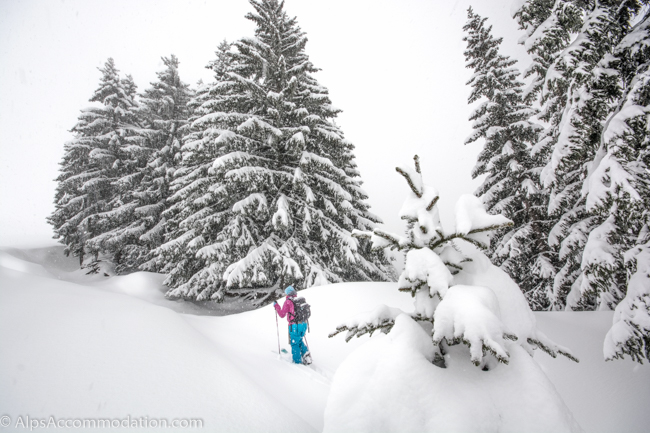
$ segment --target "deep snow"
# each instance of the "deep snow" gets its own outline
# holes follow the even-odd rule
[[[384,431],[406,433],[431,432],[439,433],[458,432],[547,433],[580,433],[581,429],[551,383],[535,362],[521,346],[512,343],[509,348],[509,363],[507,367],[499,365],[486,372],[471,364],[467,347],[460,345],[449,347],[445,359],[446,369],[433,365],[434,351],[430,334],[411,318],[404,314],[396,318],[394,327],[388,335],[375,338],[345,359],[335,375],[325,414],[325,432],[371,433]],[[457,289],[452,287],[447,296]]]
[[[307,338],[315,363],[309,367],[291,365],[288,355],[278,355],[275,315],[271,307],[224,316],[239,308],[166,300],[160,274],[140,273],[118,277],[88,276],[77,270],[76,261],[62,256],[60,246],[32,250],[0,249],[0,413],[15,421],[18,416],[72,418],[125,417],[202,418],[205,431],[321,431],[332,378],[340,364],[353,350],[368,341],[368,336],[345,343],[343,337],[327,338],[340,323],[381,303],[409,311],[413,301],[407,294],[399,293],[393,283],[348,283],[315,288],[302,292],[312,307],[311,331]],[[562,357],[555,359],[538,352],[534,358],[551,380],[580,425],[587,432],[644,432],[650,424],[650,367],[623,360],[604,362],[602,351],[604,337],[611,324],[612,312],[563,313],[535,313],[539,329],[557,342],[570,348],[581,361],[578,365]],[[288,349],[285,320],[280,319],[280,344]],[[22,431],[15,428],[6,428],[2,431]]]

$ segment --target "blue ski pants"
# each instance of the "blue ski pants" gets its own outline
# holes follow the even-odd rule
[[[304,337],[307,330],[307,323],[289,324],[289,334],[292,354],[293,362],[297,364],[302,364],[302,356],[307,352],[307,348],[304,342]]]

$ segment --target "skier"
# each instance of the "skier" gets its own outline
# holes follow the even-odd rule
[[[297,364],[311,364],[311,356],[308,349],[305,344],[303,339],[307,329],[307,323],[303,322],[297,323],[295,319],[296,315],[294,303],[293,301],[297,294],[296,290],[291,285],[285,289],[286,299],[281,309],[277,301],[273,304],[276,311],[281,318],[287,317],[289,325],[289,334],[292,354],[293,362]]]

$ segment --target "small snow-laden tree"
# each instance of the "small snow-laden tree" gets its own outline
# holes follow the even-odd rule
[[[187,103],[191,96],[189,86],[181,81],[178,72],[179,60],[173,55],[169,58],[162,58],[166,69],[158,73],[158,81],[153,83],[141,96],[140,106],[138,119],[148,139],[145,146],[140,151],[141,156],[117,183],[123,193],[119,205],[111,214],[111,229],[93,240],[104,250],[111,253],[117,272],[124,273],[136,270],[149,258],[151,251],[162,243],[165,229],[165,221],[162,217],[162,213],[167,207],[166,201],[169,196],[169,183],[175,170],[174,159],[180,150],[180,142],[188,116]]]
[[[486,174],[485,180],[475,193],[481,198],[489,213],[501,214],[513,221],[513,225],[497,231],[488,251],[493,262],[507,272],[521,288],[533,310],[543,310],[548,308],[554,273],[553,257],[547,242],[549,221],[546,213],[548,194],[540,184],[538,163],[542,158],[532,154],[532,148],[542,127],[529,120],[536,112],[524,98],[524,84],[518,80],[520,73],[513,65],[517,62],[498,53],[502,38],[494,39],[489,28],[485,23],[486,19],[468,9],[468,21],[463,28],[465,32],[467,67],[474,70],[474,74],[467,84],[473,86],[468,103],[481,102],[470,118],[473,122],[474,132],[466,139],[466,144],[483,138],[484,145],[472,174],[474,178]]]
[[[89,101],[102,105],[83,109],[78,122],[72,130],[75,138],[66,144],[55,199],[55,210],[48,220],[54,227],[55,234],[66,246],[66,253],[79,257],[82,264],[86,255],[91,254],[91,262],[87,264],[93,272],[98,270],[97,261],[102,248],[94,240],[111,229],[108,222],[122,202],[125,193],[120,187],[121,180],[133,173],[134,169],[143,158],[143,144],[145,140],[137,120],[138,107],[133,98],[135,94],[135,85],[130,77],[121,80],[112,58],[104,64],[99,87]]]
[[[475,365],[489,368],[491,359],[508,364],[506,340],[515,341],[529,351],[538,347],[554,356],[558,353],[574,358],[567,350],[555,345],[535,328],[534,319],[522,293],[514,282],[502,271],[491,265],[481,250],[487,250],[494,231],[513,224],[510,220],[501,215],[489,215],[479,199],[471,195],[461,196],[455,208],[456,227],[454,232],[445,231],[441,225],[437,205],[439,195],[435,189],[423,183],[418,156],[415,156],[415,170],[399,166],[397,170],[406,180],[411,191],[398,215],[408,223],[405,237],[375,229],[371,231],[354,231],[353,236],[370,240],[374,249],[391,249],[405,252],[405,265],[398,282],[398,290],[410,293],[415,299],[413,319],[432,323],[433,341],[440,355],[446,354],[449,346],[462,342],[470,348],[472,361]],[[403,313],[395,309],[380,309],[379,317],[352,321],[339,327],[330,337],[347,330],[346,340],[379,330],[389,331],[395,316]],[[497,284],[489,283],[490,278],[502,279]],[[475,283],[480,286],[483,282],[486,287],[471,287]],[[524,322],[516,322],[523,316],[527,317]],[[463,311],[463,305],[468,305],[467,311]]]
[[[506,273],[491,263],[481,250],[487,250],[492,232],[513,223],[503,216],[488,214],[479,199],[472,195],[461,196],[455,208],[456,223],[453,231],[446,231],[439,222],[438,191],[423,183],[419,161],[416,155],[414,169],[402,166],[396,169],[407,181],[410,192],[399,213],[407,224],[406,236],[402,236],[375,229],[371,232],[356,231],[354,235],[371,241],[375,249],[389,248],[405,252],[405,265],[398,282],[398,290],[410,293],[415,299],[412,313],[385,306],[379,306],[340,325],[329,337],[347,331],[346,340],[380,330],[388,335],[375,337],[351,354],[340,367],[334,378],[325,415],[325,431],[412,431],[435,432],[458,431],[581,431],[552,385],[532,358],[533,348],[540,348],[555,357],[559,353],[577,361],[570,351],[552,342],[536,326],[535,318],[521,290]]]
[[[176,239],[185,239],[201,270],[190,275],[185,272],[167,282],[171,288],[168,296],[220,300],[227,296],[242,296],[259,303],[275,296],[278,289],[290,283],[302,288],[335,282],[383,280],[392,279],[392,268],[382,253],[371,252],[369,243],[351,237],[352,229],[371,229],[379,220],[370,213],[352,151],[354,148],[333,121],[339,110],[332,106],[327,89],[319,85],[312,74],[317,71],[305,52],[307,39],[294,18],[288,16],[281,1],[250,1],[255,11],[246,16],[256,24],[255,37],[238,40],[227,54],[228,67],[212,92],[216,95],[205,108],[203,115],[192,123],[197,139],[192,134],[184,146],[184,162],[199,156],[196,148],[214,144],[212,164],[201,182],[206,182],[200,195],[181,188],[185,201],[194,200],[194,213],[188,216],[179,227]]]

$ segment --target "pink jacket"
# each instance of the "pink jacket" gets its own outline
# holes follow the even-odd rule
[[[278,303],[274,304],[276,311],[281,318],[287,317],[289,324],[293,323],[293,319],[295,316],[295,311],[293,301],[294,296],[288,296],[285,301],[281,309]]]

